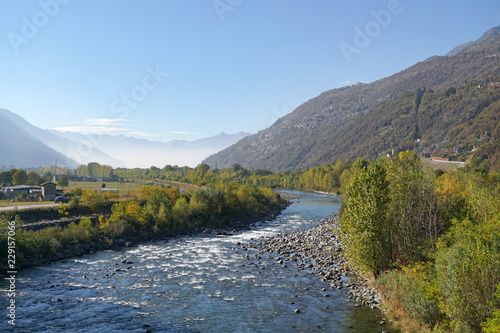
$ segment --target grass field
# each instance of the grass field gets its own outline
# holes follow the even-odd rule
[[[117,189],[119,197],[138,194],[142,186],[147,186],[158,185],[158,182],[145,181],[143,182],[122,182],[124,183],[116,182],[105,182],[105,189]],[[103,182],[70,182],[68,187],[64,187],[64,193],[67,193],[77,188],[81,188],[83,190],[91,190],[95,191],[103,188],[102,186]],[[38,204],[50,204],[55,202],[49,201],[26,202],[18,201],[0,200],[0,207],[13,206],[18,206]],[[60,189],[59,185],[57,188]]]
[[[162,184],[166,186],[178,187],[182,191],[189,191],[207,187],[200,187],[196,185],[172,181],[168,181],[148,180],[149,181],[127,182],[104,182],[105,186],[104,189],[116,189],[119,196],[124,197],[137,195],[142,187],[147,186],[154,186]],[[64,193],[67,193],[77,188],[80,188],[85,191],[86,190],[98,191],[102,189],[103,182],[70,182],[68,187],[64,187]],[[11,206],[17,206],[39,204],[48,204],[53,203],[53,201],[31,202],[0,200],[0,207]]]
[[[70,182],[68,187],[64,187],[64,192],[69,192],[77,188],[81,188],[83,190],[99,190],[103,189],[102,184],[105,184],[105,189],[116,189],[119,195],[124,195],[129,193],[134,194],[138,193],[141,187],[146,186],[154,184],[150,182],[136,182],[132,183],[126,182],[91,182]]]
[[[200,187],[196,185],[172,181],[149,180],[149,181],[136,182],[132,183],[126,182],[105,182],[105,189],[116,189],[119,195],[131,194],[133,195],[139,192],[141,187],[148,186],[154,186],[162,184],[166,186],[178,187],[179,189],[187,191],[199,189],[204,187]],[[83,190],[101,190],[103,182],[70,182],[70,186],[64,188],[65,192],[68,192],[74,189],[79,187]]]

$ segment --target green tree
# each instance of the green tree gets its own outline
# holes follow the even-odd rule
[[[144,209],[147,219],[152,222],[153,226],[153,231],[156,233],[161,232],[165,232],[170,226],[173,205],[171,200],[169,197],[168,192],[161,189],[156,189],[151,192],[149,197],[145,205]]]
[[[94,212],[99,212],[104,202],[104,199],[101,194],[95,193],[95,192],[91,190],[87,190],[83,192],[81,197],[81,201],[88,205],[92,210]]]
[[[64,191],[64,187],[65,187],[69,186],[69,182],[67,177],[65,176],[61,176],[58,181],[58,185],[62,187]]]
[[[40,178],[39,174],[37,172],[33,171],[32,171],[27,174],[28,179],[28,184],[33,185],[31,186],[39,184]]]
[[[425,259],[426,252],[432,250],[440,232],[437,222],[437,201],[434,191],[434,172],[424,171],[420,158],[409,150],[398,154],[388,161],[388,177],[390,193],[389,216],[393,226],[391,234],[391,242],[393,250],[393,261],[399,265],[405,265],[411,261],[417,261]]]
[[[356,171],[352,178],[345,195],[345,204],[341,217],[343,238],[346,249],[346,254],[353,265],[362,270],[378,276],[383,269],[387,268],[390,262],[391,252],[389,237],[391,231],[387,216],[389,199],[389,186],[386,169],[378,163],[374,162],[368,166]]]
[[[41,177],[43,177],[48,181],[52,181],[54,174],[50,171],[44,171],[43,176]]]
[[[12,169],[12,170],[0,172],[0,185],[5,186],[12,185],[13,179],[13,174],[17,171],[16,169]]]
[[[73,196],[79,196],[81,197],[83,193],[83,191],[81,187],[78,187],[70,191],[70,194]]]
[[[188,225],[190,218],[191,213],[189,209],[189,203],[186,196],[180,196],[176,202],[172,210],[173,221],[175,222],[174,229],[175,227],[175,231],[180,231]]]
[[[22,185],[27,183],[28,179],[28,178],[27,174],[25,170],[17,170],[13,175],[13,179],[12,183],[15,185]]]

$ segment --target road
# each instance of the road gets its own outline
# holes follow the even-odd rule
[[[0,212],[3,211],[7,211],[14,210],[16,207],[18,210],[27,209],[38,208],[51,207],[55,207],[59,206],[59,203],[53,203],[49,204],[41,204],[25,205],[21,205],[17,206],[14,204],[10,206],[0,207]]]

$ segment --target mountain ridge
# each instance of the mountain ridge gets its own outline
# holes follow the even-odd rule
[[[98,160],[101,164],[114,165],[124,165],[124,163],[106,154],[92,146],[86,145],[81,142],[74,141],[69,139],[62,139],[61,136],[46,130],[44,130],[31,124],[23,118],[13,112],[4,109],[0,109],[0,113],[14,122],[15,125],[34,136],[46,145],[78,164],[86,164]]]
[[[78,163],[51,148],[36,137],[24,129],[20,127],[9,117],[4,112],[9,110],[0,109],[0,127],[3,137],[0,146],[0,165],[8,166],[35,167],[53,165],[57,160],[58,166],[77,167]]]
[[[457,46],[447,53],[446,56],[452,56],[456,54],[466,50],[474,46],[475,44],[480,43],[489,39],[500,33],[500,26],[498,26],[488,30],[478,39],[474,41],[470,41]]]

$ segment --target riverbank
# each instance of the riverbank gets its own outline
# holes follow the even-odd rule
[[[130,237],[108,238],[101,233],[90,242],[84,243],[79,242],[60,248],[53,254],[42,254],[33,253],[28,256],[18,256],[16,270],[19,271],[25,268],[47,265],[57,261],[74,257],[78,257],[100,251],[117,251],[125,247],[132,247],[137,244],[163,240],[162,241],[174,239],[185,235],[210,234],[225,235],[229,236],[235,233],[250,229],[251,225],[257,222],[265,222],[275,219],[285,209],[291,204],[289,200],[282,204],[267,212],[261,212],[239,220],[232,221],[224,227],[215,227],[209,226],[205,227],[191,228],[175,234],[170,234],[158,235],[142,231],[135,236]],[[6,268],[0,271],[0,276],[5,276]],[[68,227],[60,227],[63,230]]]
[[[275,260],[282,265],[288,262],[294,262],[300,270],[314,270],[324,282],[329,284],[332,289],[347,289],[349,301],[354,302],[356,306],[365,306],[375,309],[381,309],[382,294],[370,285],[369,281],[357,275],[350,271],[344,253],[342,242],[340,238],[340,225],[337,214],[321,221],[319,225],[312,228],[266,238],[241,246],[254,248],[260,251],[259,254],[272,253],[276,255]]]

